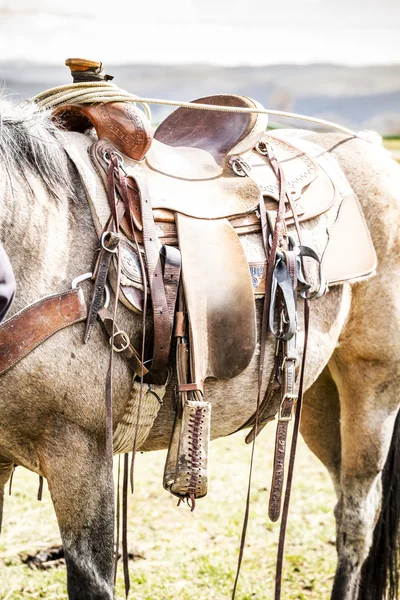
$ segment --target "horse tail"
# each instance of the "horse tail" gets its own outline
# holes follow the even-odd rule
[[[397,415],[388,456],[382,474],[382,502],[381,511],[373,535],[373,542],[369,555],[362,568],[360,579],[358,600],[397,600],[399,589],[399,560],[400,554],[399,550],[400,544],[399,534],[400,514],[400,410]]]

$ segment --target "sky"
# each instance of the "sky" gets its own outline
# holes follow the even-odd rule
[[[0,62],[12,60],[31,61],[39,63],[62,64],[67,57],[83,57],[102,61],[107,64],[124,63],[210,63],[228,65],[258,65],[292,63],[328,62],[355,65],[400,63],[400,0],[168,0],[143,0],[140,4],[135,0],[69,0],[65,4],[58,0],[0,0]]]

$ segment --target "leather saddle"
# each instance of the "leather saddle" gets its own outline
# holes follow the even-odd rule
[[[183,406],[177,415],[166,467],[164,486],[179,497],[201,497],[207,490],[207,449],[211,404],[204,399],[204,380],[209,377],[228,379],[236,376],[249,366],[255,352],[257,339],[252,273],[239,235],[261,231],[259,211],[260,203],[265,203],[268,215],[276,212],[279,189],[275,172],[262,149],[264,143],[269,145],[284,171],[288,192],[291,196],[300,221],[307,221],[325,213],[342,199],[328,170],[307,152],[276,135],[266,134],[267,115],[179,108],[164,120],[152,135],[150,124],[142,111],[132,104],[112,103],[87,106],[70,105],[57,108],[54,114],[67,129],[82,131],[94,126],[99,139],[89,150],[92,160],[105,183],[110,152],[117,151],[132,190],[132,214],[139,239],[145,240],[146,233],[141,214],[144,196],[150,200],[160,244],[179,246],[182,260],[182,278],[185,307],[189,320],[190,356],[190,383],[182,387]],[[257,102],[242,96],[218,95],[195,100],[200,104],[256,109],[263,108]],[[340,274],[334,256],[343,244],[338,226],[331,236],[337,245],[327,253],[337,281]],[[187,440],[193,435],[192,425],[197,437],[197,448],[204,449],[203,458],[196,457],[195,464],[189,464],[192,450]],[[372,246],[364,223],[362,233],[364,248]],[[374,252],[368,254],[370,270],[374,269]],[[285,218],[288,225],[292,223],[292,212],[288,210]],[[353,202],[351,213],[355,218],[359,206]],[[356,268],[367,269],[363,260]],[[127,237],[133,236],[125,222]]]
[[[100,105],[66,105],[55,110],[54,114],[62,123],[65,128],[82,132],[93,126],[99,138],[109,140],[128,160],[142,160],[148,184],[156,221],[172,221],[171,217],[160,211],[167,210],[202,219],[231,218],[247,215],[257,210],[261,192],[266,197],[278,200],[278,186],[275,174],[268,161],[253,149],[266,137],[267,116],[254,113],[239,113],[204,111],[179,108],[164,120],[156,130],[152,139],[151,129],[143,113],[133,105],[118,103]],[[288,142],[268,136],[268,141],[271,145],[278,160],[283,163],[288,187],[297,203],[303,197],[297,209],[301,220],[307,220],[327,210],[333,202],[334,189],[330,179],[312,158]],[[226,95],[217,95],[194,100],[199,104],[247,108],[262,108],[258,102],[242,96]],[[242,160],[252,169],[250,177],[237,175]]]

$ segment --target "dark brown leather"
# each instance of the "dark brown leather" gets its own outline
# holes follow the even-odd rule
[[[153,217],[151,201],[145,176],[141,167],[138,163],[133,171],[132,176],[140,191],[141,211],[143,230],[143,241],[146,257],[147,274],[151,293],[154,329],[153,342],[153,356],[151,366],[151,372],[162,371],[167,367],[168,363],[172,337],[172,326],[164,282],[158,239]]]
[[[86,306],[82,290],[78,288],[66,292],[45,297],[30,305],[0,325],[0,374],[2,374],[23,358],[40,344],[58,331],[70,325],[85,320],[87,315]]]
[[[108,224],[105,229],[104,234],[103,247],[100,248],[95,269],[95,276],[94,289],[91,302],[85,331],[84,342],[88,342],[96,321],[97,315],[103,303],[103,297],[112,257],[118,246],[120,241],[120,236],[107,228],[112,224]]]
[[[116,102],[112,103],[91,105],[65,105],[54,110],[52,115],[61,121],[64,127],[69,130],[83,132],[90,127],[94,127],[99,138],[107,137],[115,146],[118,150],[135,160],[143,159],[151,145],[152,139],[152,127],[145,114],[133,104],[129,103]]]
[[[195,148],[203,150],[210,154],[218,164],[223,164],[226,156],[234,152],[238,154],[251,149],[260,139],[267,126],[267,120],[264,115],[260,115],[256,113],[232,113],[189,109],[181,107],[176,110],[159,125],[154,134],[154,138],[165,145],[177,148]],[[257,108],[262,106],[247,97],[235,95],[215,95],[194,100],[195,103],[213,105],[250,108]],[[239,145],[245,141],[245,148]]]
[[[153,314],[154,331],[153,357],[151,371],[164,371],[168,363],[172,337],[172,326],[164,281],[158,238],[153,215],[151,197],[148,189],[146,176],[141,163],[130,161],[129,178],[126,179],[126,183],[133,182],[139,194],[141,213],[141,218],[143,229],[142,233],[146,259],[148,280],[151,293]],[[91,154],[94,164],[97,165],[100,173],[104,172],[105,165],[104,154],[116,152],[114,148],[108,139],[97,141],[91,148]],[[125,194],[121,187],[117,187],[124,197],[125,205],[130,208],[131,200],[129,190]],[[124,155],[124,169],[129,158]]]
[[[126,339],[123,332],[117,330],[114,334],[114,346],[118,352],[127,362],[132,371],[139,376],[145,375],[149,372],[144,365],[143,365],[137,352],[130,342],[126,345]],[[98,316],[104,327],[111,340],[113,333],[113,316],[108,309],[107,311],[104,307],[99,309]],[[126,347],[124,350],[120,349]]]

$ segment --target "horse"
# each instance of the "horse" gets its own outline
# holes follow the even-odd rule
[[[398,597],[397,539],[400,510],[400,433],[398,388],[400,375],[400,305],[396,294],[400,286],[400,168],[381,145],[341,134],[301,133],[336,157],[360,201],[378,257],[377,275],[359,283],[338,285],[312,304],[301,433],[310,449],[326,466],[336,491],[337,567],[330,600],[375,600]],[[90,344],[82,344],[84,324],[80,323],[56,333],[0,377],[0,515],[3,511],[4,487],[15,465],[21,465],[47,479],[65,551],[69,599],[110,600],[113,596],[114,502],[112,471],[106,450],[104,383],[109,361],[109,345],[99,327],[94,328]],[[62,148],[59,129],[47,112],[31,105],[13,106],[3,99],[0,103],[0,240],[11,260],[18,288],[11,315],[43,296],[71,288],[72,279],[90,270],[98,243],[88,203],[78,175]],[[206,393],[213,406],[211,438],[227,436],[242,426],[255,413],[259,356],[257,351],[249,366],[235,378],[227,381],[212,379],[206,382]],[[151,432],[141,450],[149,451],[167,448],[174,418],[173,378]],[[116,356],[114,367],[113,412],[114,426],[122,419],[133,379],[125,362]],[[122,306],[118,310],[118,324],[129,332],[133,345],[140,347],[142,319]],[[273,364],[274,344],[269,340],[266,348],[264,389]],[[256,303],[259,329],[261,302]]]

